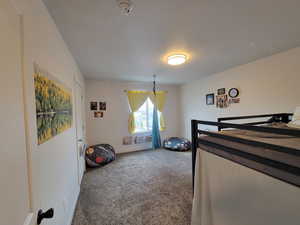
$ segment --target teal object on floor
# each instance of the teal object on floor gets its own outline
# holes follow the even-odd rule
[[[152,148],[155,149],[161,148],[161,140],[159,126],[158,116],[158,112],[156,107],[154,107],[153,112],[153,116],[152,133]]]

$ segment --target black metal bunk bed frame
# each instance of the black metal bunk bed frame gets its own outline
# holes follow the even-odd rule
[[[219,131],[223,129],[230,128],[276,134],[286,135],[294,137],[300,137],[300,130],[294,129],[272,128],[274,127],[255,126],[276,122],[282,122],[287,123],[290,121],[293,114],[289,113],[281,113],[277,114],[272,114],[258,115],[234,117],[218,118],[218,122],[195,120],[191,120],[192,150],[192,162],[193,186],[194,188],[194,183],[196,159],[196,155],[199,144],[208,146],[214,148],[215,150],[207,151],[224,158],[253,169],[286,182],[296,186],[300,188],[300,167],[290,165],[274,160],[266,158],[224,145],[205,140],[203,138],[199,138],[199,135],[205,135],[250,146],[265,148],[271,151],[275,151],[287,154],[293,157],[300,157],[300,149],[293,148],[277,145],[231,136],[224,134],[199,129],[199,125],[204,125],[217,126]],[[254,122],[241,124],[225,123],[221,121],[237,120],[263,118],[270,117],[272,118],[265,121]]]

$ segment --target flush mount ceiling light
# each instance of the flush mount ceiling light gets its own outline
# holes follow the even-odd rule
[[[180,65],[185,63],[187,59],[187,56],[183,54],[175,54],[168,56],[167,61],[169,65],[175,66]]]

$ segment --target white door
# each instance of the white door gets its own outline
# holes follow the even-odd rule
[[[0,105],[1,108],[0,113],[0,154],[1,152],[0,162],[0,225],[30,225],[34,224],[35,220],[31,211],[31,207],[28,174],[27,156],[25,131],[24,110],[23,91],[21,57],[20,18],[15,9],[9,0],[0,0],[0,28],[1,32],[0,39]]]
[[[80,185],[85,169],[85,163],[84,142],[85,144],[84,135],[84,123],[83,125],[84,117],[84,100],[83,91],[81,85],[77,82],[75,80],[75,103],[76,111],[75,109],[76,119],[76,128],[77,148],[78,169],[78,180]]]

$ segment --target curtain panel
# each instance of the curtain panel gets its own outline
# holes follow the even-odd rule
[[[161,148],[161,140],[159,126],[158,115],[158,111],[156,106],[154,106],[153,113],[152,130],[152,148],[155,149]]]
[[[165,130],[166,128],[165,119],[164,121],[163,111],[166,99],[166,91],[157,91],[155,96],[152,91],[141,91],[129,90],[131,91],[126,91],[127,93],[128,101],[130,108],[130,113],[128,123],[128,129],[129,133],[133,134],[135,131],[136,126],[135,125],[134,113],[137,112],[140,107],[144,104],[148,97],[152,102],[153,104],[161,114],[160,115],[160,122],[159,120],[161,130]]]
[[[143,105],[147,98],[148,98],[149,94],[148,92],[140,91],[127,91],[127,95],[130,108],[131,112],[129,116],[128,127],[129,132],[132,134],[134,133],[136,127],[135,124],[134,113],[138,111],[139,108]]]
[[[164,118],[163,113],[162,114],[165,105],[166,97],[166,92],[164,91],[157,91],[155,96],[153,92],[150,93],[150,96],[149,96],[154,105],[161,114],[160,119],[160,127],[163,132],[166,128],[165,122]]]

